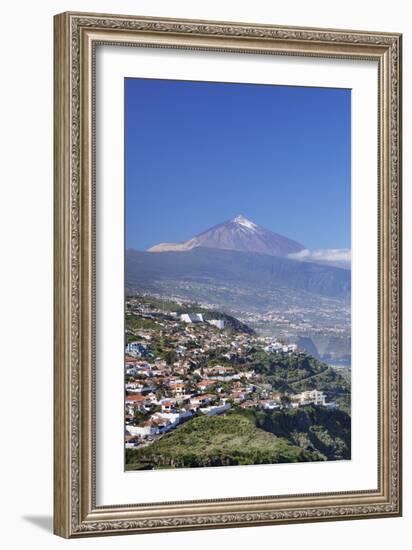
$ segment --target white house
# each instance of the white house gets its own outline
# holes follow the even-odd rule
[[[130,366],[132,367],[127,366],[126,365],[125,370],[126,375],[133,376],[135,376],[140,373],[139,372],[138,368],[135,366]]]
[[[224,328],[225,323],[223,319],[213,319],[206,321],[210,324],[217,327],[218,329],[223,330]]]
[[[213,395],[209,394],[204,394],[193,397],[189,402],[193,405],[198,406],[206,405],[212,401],[213,397]]]
[[[185,392],[185,384],[181,383],[179,383],[171,385],[171,389],[175,396],[182,396]]]
[[[288,344],[283,346],[282,351],[286,353],[288,352],[290,353],[294,353],[296,352],[298,348],[296,344]]]
[[[193,414],[191,411],[181,410],[174,412],[162,412],[156,413],[156,417],[166,421],[169,423],[176,425],[183,419],[191,417]]]
[[[139,426],[128,425],[126,429],[131,435],[147,436],[151,435],[155,435],[160,433],[160,430],[158,426],[150,422],[146,423],[146,424]]]
[[[152,403],[150,399],[139,394],[134,394],[132,395],[127,395],[125,398],[125,406],[129,414],[133,415],[137,411],[143,412],[147,412],[150,410]]]
[[[270,399],[266,400],[261,400],[260,402],[263,407],[263,409],[268,410],[280,409],[281,404],[280,400],[274,399]]]
[[[141,393],[144,387],[144,386],[141,382],[134,380],[136,381],[129,382],[125,384],[125,386],[126,390],[132,393]]]
[[[319,405],[324,406],[326,405],[326,398],[325,394],[321,391],[315,390],[308,390],[296,395],[292,397],[292,406],[301,406],[311,404]]]
[[[134,356],[143,356],[147,355],[148,352],[147,347],[136,341],[132,342],[129,342],[126,346],[126,353],[127,353]]]
[[[206,379],[197,383],[197,388],[201,391],[205,391],[212,387],[216,385],[216,381],[214,380],[210,380]]]
[[[226,411],[226,410],[230,409],[231,405],[229,403],[225,403],[225,404],[213,406],[199,408],[200,412],[209,416],[213,416],[221,413]]]
[[[283,345],[278,342],[273,342],[264,347],[264,351],[268,352],[269,353],[277,353],[283,350]]]
[[[203,314],[199,313],[183,313],[185,314],[181,314],[180,319],[182,322],[189,323],[199,323],[199,322],[203,323],[204,321]]]
[[[160,404],[161,404],[161,407],[162,411],[169,412],[175,409],[176,405],[176,400],[172,400],[168,398],[169,399],[162,400]]]

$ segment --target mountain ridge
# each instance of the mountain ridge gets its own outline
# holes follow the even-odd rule
[[[164,281],[197,282],[220,285],[239,286],[253,290],[289,288],[314,294],[344,299],[350,297],[351,285],[350,270],[341,268],[306,262],[254,252],[241,252],[232,250],[214,249],[206,247],[197,247],[184,253],[173,251],[166,251],[160,254],[130,249],[126,250],[126,286],[130,289],[154,286]]]

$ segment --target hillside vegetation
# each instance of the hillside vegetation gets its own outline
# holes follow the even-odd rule
[[[280,412],[263,412],[236,410],[226,416],[201,416],[188,421],[180,427],[144,448],[126,450],[126,469],[195,467],[282,463],[330,460],[350,457],[350,417],[342,411],[322,411],[314,406],[303,409]]]
[[[322,407],[307,406],[296,409],[286,409],[279,411],[236,410],[235,416],[241,415],[253,422],[255,426],[275,435],[286,439],[293,445],[297,445],[307,451],[317,451],[328,460],[351,459],[351,417],[342,410],[328,410]]]

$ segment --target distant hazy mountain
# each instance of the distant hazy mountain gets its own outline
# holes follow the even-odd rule
[[[152,252],[185,252],[199,247],[216,249],[220,249],[259,253],[274,256],[284,257],[290,254],[302,251],[305,248],[299,243],[281,235],[277,234],[254,223],[241,215],[239,215],[231,220],[219,224],[209,229],[182,243],[162,243],[152,247],[147,251]]]
[[[284,294],[288,291],[295,295],[300,292],[342,299],[350,298],[351,276],[349,270],[253,252],[243,252],[204,247],[195,247],[184,252],[168,251],[156,254],[146,251],[126,250],[126,288],[131,291],[136,290],[159,291],[167,288],[171,293],[177,284],[186,288],[189,296],[194,299],[202,299],[201,289],[209,288],[210,301],[223,288],[227,294],[238,289],[239,299],[248,296],[252,303],[264,298],[266,291],[275,291]]]

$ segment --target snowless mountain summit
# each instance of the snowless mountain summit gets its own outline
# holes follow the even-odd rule
[[[148,249],[149,252],[157,252],[178,251],[183,252],[191,250],[198,247],[232,250],[265,254],[275,256],[288,256],[289,254],[298,252],[304,249],[304,246],[297,242],[286,237],[273,232],[256,224],[240,214],[232,219],[219,224],[212,227],[188,240],[181,243],[161,243]]]

